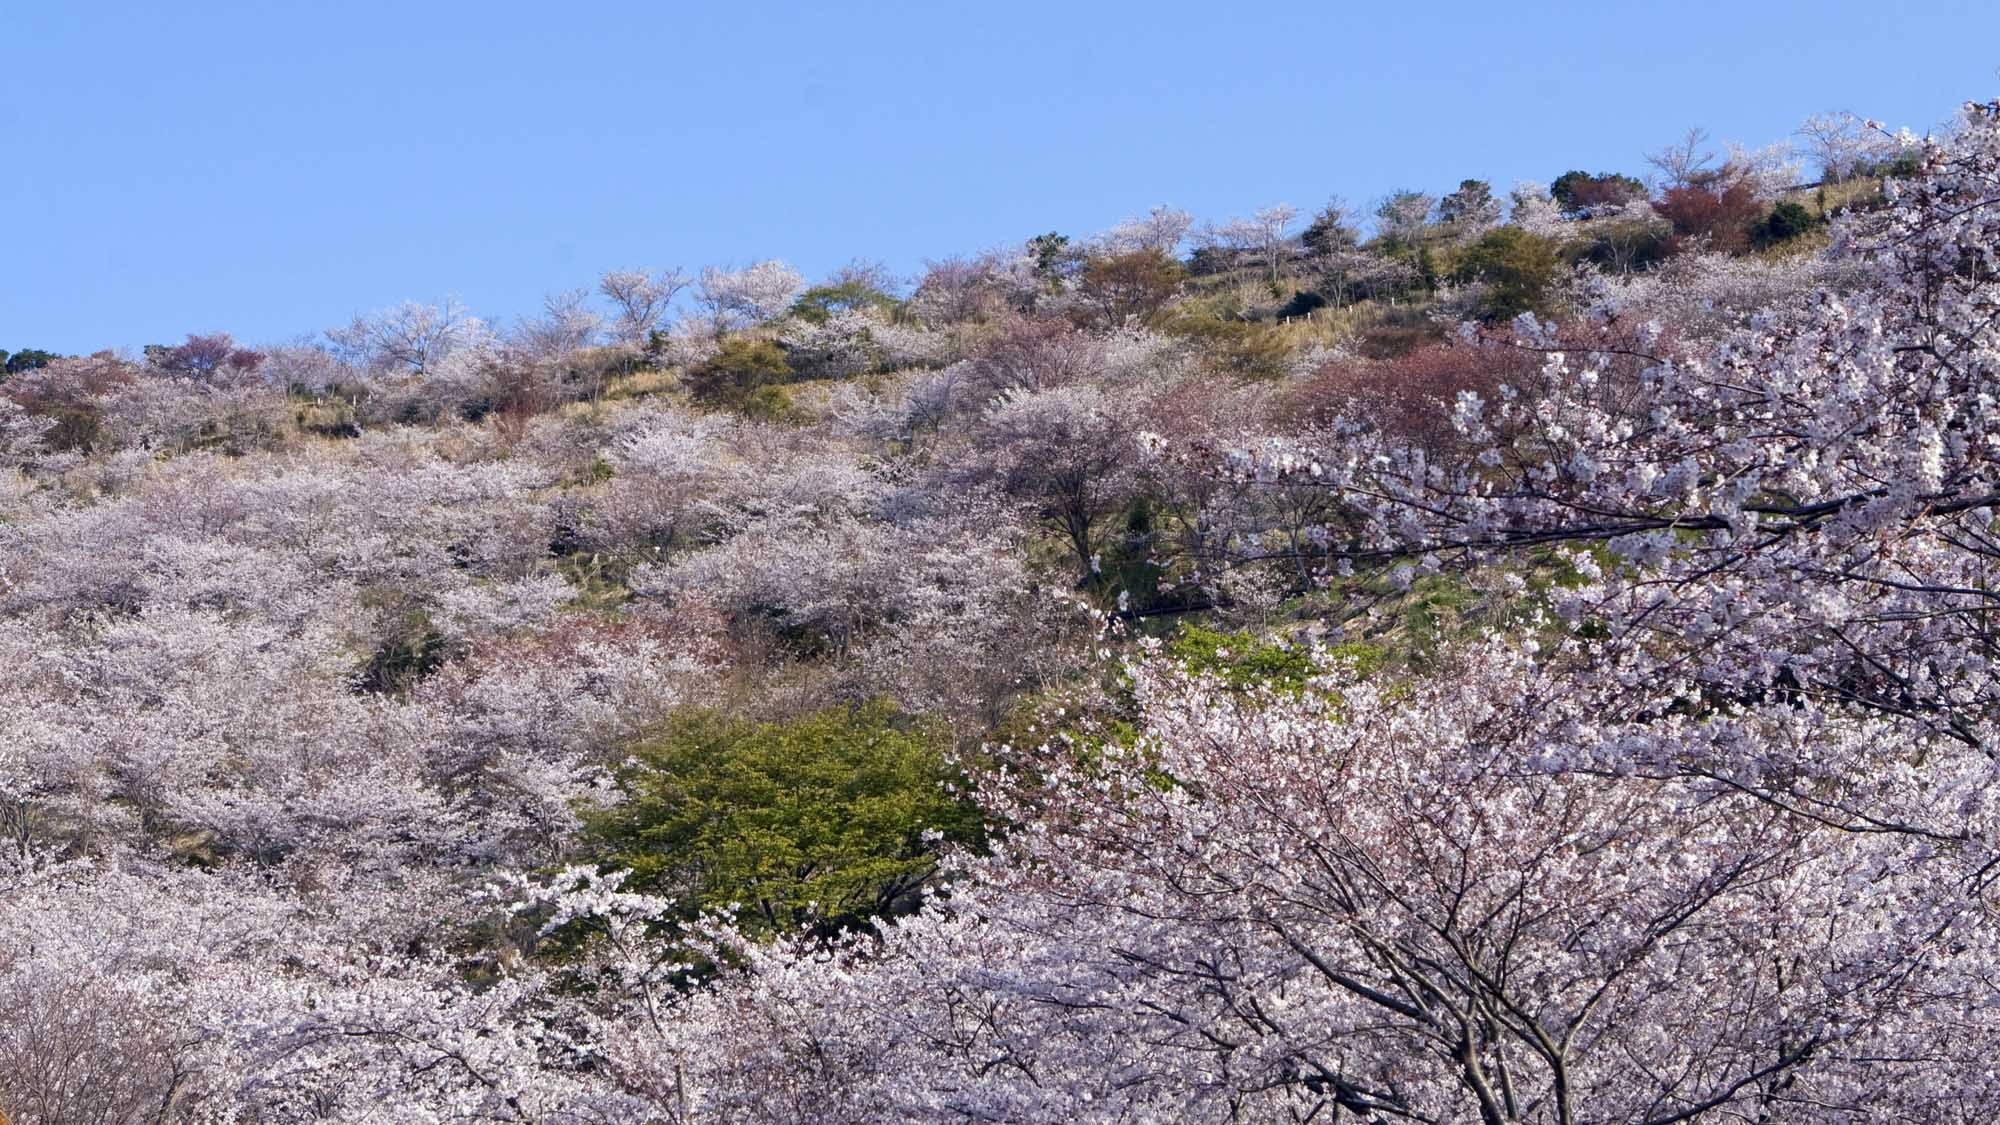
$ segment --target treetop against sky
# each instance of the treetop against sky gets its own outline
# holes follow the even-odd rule
[[[1695,125],[1754,146],[1785,138],[1808,113],[1846,109],[1920,131],[1990,84],[1999,13],[1982,2],[1531,6],[1445,2],[1414,16],[1390,5],[1235,11],[1182,2],[1057,5],[606,4],[551,11],[529,3],[303,6],[227,2],[178,9],[125,2],[21,5],[5,21],[16,60],[0,78],[0,127],[22,160],[0,185],[10,265],[0,285],[0,340],[76,353],[223,330],[257,343],[277,343],[401,300],[457,297],[483,317],[509,319],[609,268],[787,259],[815,278],[860,257],[912,275],[924,259],[989,248],[1051,229],[1086,235],[1161,202],[1213,219],[1283,200],[1309,211],[1333,194],[1367,205],[1403,187],[1442,193],[1464,179],[1548,181],[1570,168],[1643,172],[1639,154]]]

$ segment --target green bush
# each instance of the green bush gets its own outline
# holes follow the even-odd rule
[[[1546,300],[1564,265],[1556,242],[1515,227],[1503,227],[1489,232],[1470,248],[1458,267],[1459,279],[1481,281],[1487,286],[1478,311],[1484,320],[1505,320],[1524,312],[1544,312]]]
[[[1104,323],[1115,325],[1132,318],[1146,320],[1156,315],[1179,291],[1187,275],[1186,269],[1176,260],[1158,249],[1147,248],[1114,255],[1090,257],[1085,263],[1077,287],[1079,295]]]
[[[781,346],[770,340],[751,340],[738,337],[723,341],[716,354],[690,371],[686,379],[690,392],[697,402],[715,409],[733,409],[755,414],[767,414],[780,406],[789,406],[778,386],[794,377]]]
[[[0,348],[0,372],[7,374],[18,374],[46,366],[59,357],[56,353],[34,348],[26,348],[12,353]]]
[[[741,905],[740,921],[754,933],[773,933],[805,928],[827,933],[912,907],[935,870],[936,840],[973,843],[981,836],[977,809],[954,791],[955,774],[946,760],[947,733],[901,715],[888,704],[877,702],[780,723],[751,722],[707,712],[687,712],[635,748],[616,779],[627,800],[589,820],[605,866],[631,869],[633,887],[678,898],[692,912]]]
[[[1760,221],[1754,234],[1757,244],[1767,246],[1784,242],[1810,231],[1817,225],[1817,221],[1809,210],[1798,202],[1787,200],[1776,204],[1769,215]]]
[[[777,386],[762,386],[751,392],[733,406],[736,412],[747,418],[773,422],[797,421],[800,413],[790,394],[785,388]]]

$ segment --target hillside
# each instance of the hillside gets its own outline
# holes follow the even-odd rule
[[[272,347],[205,332],[129,354],[0,353],[0,1123],[291,1121],[1975,1121],[1999,1118],[1994,748],[2000,741],[1993,593],[2000,556],[2000,105],[1970,107],[1955,134],[1923,143],[1853,126],[1819,151],[1820,185],[1770,154],[1657,154],[1658,182],[1580,170],[1501,198],[1482,181],[1304,216],[1284,207],[1218,225],[1163,207],[1090,239],[1050,233],[899,279],[864,263],[811,283],[788,266],[616,271],[511,326],[415,302]]]

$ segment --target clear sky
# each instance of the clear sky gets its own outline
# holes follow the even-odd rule
[[[4,0],[1,4],[0,347],[82,352],[224,329],[251,343],[286,340],[402,300],[458,296],[476,313],[505,321],[613,266],[726,264],[781,256],[814,277],[861,256],[913,274],[923,261],[1055,230],[1086,235],[1162,201],[1217,219],[1282,200],[1309,210],[1333,194],[1364,204],[1402,186],[1447,190],[1463,178],[1546,180],[1568,168],[1643,172],[1641,153],[1695,125],[1757,145],[1784,138],[1808,112],[1840,108],[1923,129],[1967,99],[2000,97],[2000,2],[1457,3],[1231,4],[1179,2],[669,3],[377,0]]]

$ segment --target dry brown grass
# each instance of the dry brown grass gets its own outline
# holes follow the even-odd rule
[[[1861,177],[1848,181],[1787,193],[1784,199],[1801,204],[1815,215],[1833,216],[1844,210],[1869,210],[1886,203],[1883,180],[1875,177]]]

